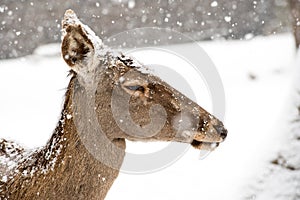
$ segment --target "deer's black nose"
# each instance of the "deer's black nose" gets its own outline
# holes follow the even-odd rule
[[[214,127],[216,130],[220,135],[223,140],[227,137],[227,129],[224,128],[223,124],[221,125],[214,125]]]

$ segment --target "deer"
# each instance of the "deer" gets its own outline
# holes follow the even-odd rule
[[[41,199],[85,199],[94,200],[104,199],[119,173],[125,154],[126,140],[135,141],[169,141],[189,144],[196,149],[212,151],[227,137],[227,131],[222,122],[204,109],[159,78],[142,70],[143,66],[134,59],[119,52],[115,52],[104,45],[101,39],[86,25],[81,22],[72,10],[67,10],[62,21],[62,42],[61,47],[62,57],[70,69],[70,79],[66,92],[62,111],[57,125],[52,135],[45,146],[32,150],[25,149],[14,142],[3,139],[0,140],[0,199],[22,199],[26,200]],[[187,121],[181,126],[182,121]]]

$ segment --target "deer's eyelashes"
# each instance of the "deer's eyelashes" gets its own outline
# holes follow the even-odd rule
[[[149,91],[148,84],[146,83],[141,83],[134,81],[130,81],[128,82],[124,82],[126,83],[122,84],[122,88],[129,94],[135,97],[139,97],[143,99],[144,100],[149,97]]]
[[[127,89],[133,91],[139,91],[143,93],[145,92],[145,90],[144,86],[138,85],[135,85],[131,86],[123,86]]]

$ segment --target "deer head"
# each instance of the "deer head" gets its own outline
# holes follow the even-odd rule
[[[63,58],[70,68],[74,75],[74,84],[84,88],[90,95],[94,97],[97,120],[106,136],[111,141],[118,139],[126,139],[140,141],[172,141],[188,143],[198,149],[212,150],[227,137],[227,131],[224,127],[222,122],[159,78],[148,73],[142,72],[143,66],[139,64],[134,60],[123,55],[114,53],[106,47],[90,28],[80,22],[72,10],[68,10],[65,14],[63,22],[63,31],[62,54]]]

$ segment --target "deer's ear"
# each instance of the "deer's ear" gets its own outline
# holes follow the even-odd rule
[[[86,32],[83,27],[79,24],[71,24],[64,28],[65,34],[62,44],[62,52],[63,58],[68,65],[75,71],[80,70],[75,68],[79,67],[85,64],[87,58],[88,59],[93,59],[94,54],[95,50],[94,45],[90,39],[88,37]]]
[[[103,45],[101,39],[97,37],[93,31],[87,26],[82,23],[77,17],[75,13],[71,10],[67,10],[65,13],[64,18],[62,22],[63,33],[62,50],[62,56],[66,63],[70,66],[72,70],[78,73],[84,73],[92,70],[95,66],[97,57],[96,53],[103,48]]]

